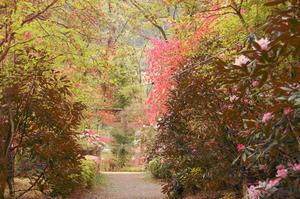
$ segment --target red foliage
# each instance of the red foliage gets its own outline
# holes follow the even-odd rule
[[[107,124],[111,124],[115,123],[117,119],[116,120],[116,116],[112,113],[114,112],[106,111],[99,111],[98,114],[101,119],[102,119],[103,123]]]
[[[160,112],[166,112],[165,102],[169,94],[168,89],[175,85],[174,81],[171,80],[172,75],[179,71],[181,65],[183,65],[185,60],[183,55],[185,51],[182,46],[180,40],[175,38],[168,42],[163,41],[165,40],[154,39],[152,40],[153,48],[148,51],[148,63],[150,64],[150,68],[147,71],[147,78],[154,86],[151,92],[148,100],[149,110],[149,119],[151,123],[155,123],[156,118]]]
[[[166,107],[165,103],[169,96],[169,89],[173,89],[176,88],[176,83],[172,80],[172,76],[178,73],[182,69],[183,69],[188,60],[187,59],[187,55],[198,47],[196,45],[202,39],[209,29],[209,27],[216,18],[217,17],[206,16],[197,16],[196,18],[202,22],[201,27],[196,30],[189,38],[185,40],[181,40],[175,37],[167,42],[164,40],[153,38],[152,43],[153,47],[147,52],[148,58],[148,62],[150,67],[147,71],[147,80],[154,85],[151,91],[147,102],[149,110],[148,112],[149,122],[155,125],[157,117],[161,114],[166,112]]]

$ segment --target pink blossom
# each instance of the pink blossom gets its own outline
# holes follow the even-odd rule
[[[259,81],[255,80],[253,81],[252,82],[252,86],[255,87],[259,86]]]
[[[240,98],[235,95],[231,95],[233,96],[230,96],[230,102],[233,102],[238,100]]]
[[[282,164],[278,165],[276,167],[277,170],[284,169],[285,169],[285,166]]]
[[[258,44],[259,44],[262,50],[268,50],[269,48],[270,41],[266,38],[262,38],[258,40],[256,40],[257,45]]]
[[[251,61],[249,58],[243,55],[242,55],[237,58],[236,59],[234,65],[241,66],[245,65],[246,64]]]
[[[192,150],[192,155],[197,155],[197,150],[195,149]]]
[[[244,104],[249,104],[250,102],[250,100],[246,98],[244,98],[243,101]]]
[[[232,110],[233,109],[233,105],[228,105],[227,109],[228,107],[228,110]]]
[[[4,117],[0,116],[0,124],[4,124],[6,120]]]
[[[238,88],[237,87],[233,87],[232,89],[232,93],[235,94],[237,94],[238,90]]]
[[[237,144],[237,151],[240,152],[244,150],[245,148],[246,147],[242,144]]]
[[[280,168],[277,170],[277,174],[276,177],[285,178],[288,176],[288,170],[284,168]]]
[[[263,123],[267,123],[268,122],[274,118],[274,116],[272,112],[268,112],[264,114],[262,120]]]
[[[292,167],[293,171],[298,172],[300,172],[300,164],[294,164]]]
[[[251,185],[248,189],[248,193],[249,199],[259,199],[261,195],[260,189],[259,191],[254,185]]]
[[[277,178],[270,180],[268,184],[266,186],[266,190],[268,190],[276,186],[280,183],[281,179],[282,178]]]
[[[225,105],[222,107],[226,110],[230,110],[233,109],[233,105]]]
[[[37,39],[35,42],[36,45],[41,45],[43,42],[43,40],[41,39]]]
[[[85,130],[87,134],[92,135],[96,134],[95,133],[94,130],[90,129],[87,129]]]
[[[32,33],[28,31],[24,32],[24,38],[26,39],[30,39],[32,37]]]
[[[291,107],[288,107],[284,108],[284,115],[289,115],[292,111],[293,113],[293,109]]]

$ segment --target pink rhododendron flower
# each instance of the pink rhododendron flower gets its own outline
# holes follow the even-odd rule
[[[238,88],[237,87],[233,87],[232,89],[232,93],[235,94],[237,94],[238,90]]]
[[[277,170],[277,174],[276,177],[285,178],[288,176],[288,170],[283,167],[284,168],[280,168]]]
[[[245,65],[246,64],[251,61],[249,58],[243,55],[242,55],[237,58],[236,59],[234,65],[241,66]]]
[[[277,178],[270,180],[268,184],[266,186],[266,190],[268,190],[276,186],[280,183],[281,179],[282,178]]]
[[[245,148],[246,147],[242,144],[237,144],[237,151],[240,152],[244,150]]]
[[[259,191],[254,185],[251,185],[248,189],[248,195],[249,199],[259,199],[261,195],[260,189]]]
[[[282,164],[278,165],[276,167],[277,170],[284,169],[285,169],[285,166]]]
[[[227,106],[228,110],[232,110],[233,109],[233,105],[229,105]]]
[[[253,82],[252,80],[252,85],[253,87],[257,87],[259,85],[259,81],[255,80]]]
[[[232,102],[236,101],[240,98],[235,95],[233,95],[229,97],[231,98],[230,99],[229,98],[230,102]]]
[[[274,118],[274,116],[272,112],[268,112],[264,114],[262,120],[263,123],[267,123],[268,122]]]
[[[192,150],[192,155],[197,155],[197,150],[195,149]]]
[[[293,113],[293,109],[291,107],[288,107],[284,108],[284,115],[289,115],[292,111]]]
[[[226,110],[230,110],[233,109],[233,105],[225,105],[222,107]]]
[[[250,100],[246,98],[244,98],[243,101],[244,104],[249,104],[250,102]]]
[[[294,164],[292,167],[293,171],[298,172],[300,172],[300,164]]]
[[[256,44],[257,42],[260,46],[262,50],[268,50],[269,48],[270,41],[266,38],[262,38],[258,40],[256,40]]]

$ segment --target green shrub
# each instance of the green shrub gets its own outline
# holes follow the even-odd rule
[[[86,159],[82,160],[81,167],[80,179],[80,183],[85,187],[92,187],[94,184],[96,177],[96,164],[93,160],[89,160]]]
[[[49,195],[53,197],[61,197],[65,198],[75,190],[79,188],[90,188],[99,182],[100,182],[100,178],[101,176],[98,177],[96,171],[96,163],[92,160],[85,159],[81,159],[80,164],[77,168],[76,166],[76,171],[69,168],[68,167],[64,168],[62,172],[56,172],[56,175],[48,176],[47,177],[48,181],[46,182],[42,182],[38,184],[39,190],[47,195]],[[49,184],[53,185],[49,189]],[[52,193],[47,193],[49,191]]]
[[[153,176],[154,177],[160,179],[164,179],[170,176],[169,166],[162,161],[161,158],[157,157],[150,161],[148,165],[148,169]]]
[[[98,186],[105,185],[106,181],[105,180],[105,176],[101,173],[100,172],[96,174],[95,179],[93,184],[94,186]]]

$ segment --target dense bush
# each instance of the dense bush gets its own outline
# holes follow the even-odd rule
[[[53,58],[45,51],[36,49],[30,45],[26,48],[15,52],[15,62],[14,67],[6,71],[0,70],[1,82],[1,95],[0,99],[1,109],[1,116],[0,135],[1,139],[7,138],[7,140],[11,142],[8,151],[12,155],[19,157],[21,162],[25,163],[21,174],[31,180],[32,187],[38,187],[40,191],[48,195],[55,196],[61,195],[64,196],[71,192],[78,183],[76,181],[72,181],[71,176],[80,171],[80,162],[82,152],[77,140],[78,132],[75,130],[80,123],[82,116],[82,112],[85,107],[82,103],[74,102],[70,88],[70,83],[68,79],[59,72],[52,69],[53,63]],[[9,159],[8,165],[14,165],[14,159]],[[13,138],[9,140],[9,136],[4,136],[8,131]],[[27,190],[23,191],[19,191],[18,194],[23,195]],[[12,172],[11,178],[15,177]],[[7,179],[1,178],[2,181]]]
[[[92,160],[83,159],[81,163],[81,168],[80,177],[79,175],[80,182],[84,187],[88,187],[89,188],[93,186],[95,182],[96,176],[96,163]]]
[[[230,132],[223,123],[220,122],[219,117],[214,115],[214,110],[217,110],[219,106],[222,106],[221,100],[225,98],[224,94],[216,91],[213,86],[219,84],[212,80],[208,83],[206,79],[210,74],[201,77],[201,73],[189,73],[189,78],[179,78],[178,85],[176,91],[172,91],[168,106],[172,112],[165,116],[159,123],[159,127],[160,133],[157,137],[157,142],[154,148],[159,149],[155,152],[161,156],[163,160],[170,165],[172,171],[173,177],[168,179],[168,183],[165,187],[165,191],[177,195],[184,192],[209,191],[213,192],[227,188],[234,189],[240,187],[242,178],[239,173],[237,166],[232,164],[238,153],[235,148],[234,140],[231,139]]]
[[[66,176],[66,172],[66,171],[62,172],[62,175],[59,175],[58,174],[58,178],[62,180],[60,181],[53,179],[57,181],[52,183],[51,190],[48,191],[51,191],[51,195],[55,197],[57,196],[61,196],[65,197],[67,196],[74,191],[79,188],[90,188],[95,185],[96,177],[97,177],[96,168],[96,164],[93,160],[83,159],[82,159],[80,163],[80,165],[77,171],[77,173],[73,172]],[[40,190],[41,188],[45,189],[50,187],[46,187],[44,183],[43,185],[42,182],[39,186]],[[64,178],[60,178],[63,175],[65,175]],[[66,167],[65,170],[69,170]],[[44,192],[47,190],[41,190]]]
[[[163,162],[161,158],[155,157],[157,158],[152,159],[148,164],[148,167],[147,167],[151,174],[156,178],[160,179],[164,179],[171,176],[170,175],[169,166],[165,163]]]
[[[299,148],[300,116],[299,97],[300,87],[299,83],[300,77],[299,61],[300,51],[300,2],[296,0],[271,1],[264,6],[272,13],[255,32],[251,30],[244,44],[238,44],[235,50],[229,51],[215,57],[218,48],[223,48],[222,39],[213,34],[205,36],[200,43],[197,55],[188,58],[179,75],[173,75],[176,87],[170,89],[170,94],[166,104],[167,111],[158,123],[159,132],[154,148],[155,154],[161,157],[163,161],[170,165],[172,175],[164,187],[165,191],[172,197],[178,198],[189,192],[202,192],[235,191],[238,198],[247,197],[253,199],[270,197],[275,198],[295,198],[299,197],[300,153]],[[207,57],[211,57],[207,62]]]

